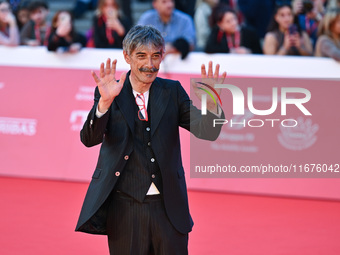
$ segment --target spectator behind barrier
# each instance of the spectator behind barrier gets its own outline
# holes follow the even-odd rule
[[[13,13],[17,13],[16,12],[19,6],[22,1],[23,0],[7,0],[9,3],[11,7]]]
[[[329,10],[335,8],[340,8],[340,0],[330,0],[326,1],[327,3],[327,9]]]
[[[194,17],[196,2],[196,0],[174,0],[175,4],[175,8],[189,15],[193,18]]]
[[[47,43],[51,27],[49,22],[47,20],[48,11],[48,7],[47,2],[38,0],[39,1],[34,1],[30,3],[28,7],[30,15],[30,21],[25,24],[20,33],[20,40],[22,45],[34,46],[47,45]]]
[[[15,15],[19,30],[20,31],[26,23],[30,20],[28,7],[29,3],[28,1],[22,1],[18,6],[15,12]]]
[[[310,12],[311,11],[310,8],[313,11],[315,16],[314,16],[317,20],[321,20],[325,12],[325,7],[326,9],[327,2],[331,2],[333,0],[292,0],[291,3],[292,8],[295,15],[302,13]],[[336,1],[338,0],[334,0]]]
[[[275,0],[237,0],[237,4],[241,13],[245,20],[245,24],[255,29],[259,37],[263,39],[267,31],[268,26],[274,10],[275,4]]]
[[[292,4],[293,8],[293,11],[296,16],[297,19],[301,30],[306,32],[310,38],[312,42],[313,48],[314,48],[317,38],[318,34],[318,27],[319,23],[323,16],[324,10],[323,2],[320,0],[294,0]]]
[[[180,53],[182,59],[186,58],[189,52],[195,48],[195,30],[194,23],[192,17],[178,10],[174,9],[174,0],[153,0],[152,4],[155,9],[146,11],[141,17],[137,24],[142,25],[152,25],[161,32],[166,44],[165,49],[166,50],[165,54],[176,54]]]
[[[205,48],[205,53],[230,53],[243,54],[258,53],[262,53],[259,38],[255,30],[250,29],[249,27],[243,26],[239,26],[236,12],[225,4],[218,4],[213,10],[211,17],[211,23],[213,27]]]
[[[264,40],[263,51],[265,54],[272,55],[296,55],[311,56],[313,52],[313,48],[309,37],[306,32],[300,30],[298,24],[294,22],[294,16],[292,11],[292,7],[288,4],[283,4],[276,7],[274,14],[267,33]]]
[[[118,4],[115,0],[99,0],[97,9],[96,14],[93,20],[92,35],[88,44],[89,47],[104,48],[122,48],[122,42],[125,36],[129,29],[129,21],[121,16]]]
[[[8,1],[0,0],[0,45],[15,46],[19,45],[19,33],[15,17],[11,10],[10,5]]]
[[[322,57],[330,57],[340,62],[340,8],[335,9],[331,9],[327,11],[320,24],[319,33],[319,37],[316,45],[315,56]]]
[[[70,11],[62,10],[57,12],[52,19],[52,27],[51,32],[49,36],[48,43],[48,50],[51,51],[64,52],[68,52],[72,53],[79,52],[81,48],[86,46],[86,39],[84,35],[77,33],[74,27],[73,19]]]
[[[97,4],[97,0],[76,0],[73,7],[72,12],[73,17],[77,19],[82,17],[86,11],[93,10],[96,8]]]
[[[203,0],[198,6],[195,12],[194,17],[195,26],[196,32],[196,50],[201,51],[203,51],[206,44],[208,38],[211,32],[211,28],[209,22],[209,18],[212,12],[212,8],[214,8],[219,2],[219,0]]]

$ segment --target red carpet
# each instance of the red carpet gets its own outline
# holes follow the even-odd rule
[[[281,198],[200,192],[190,190],[189,195],[191,212],[195,222],[194,230],[189,237],[189,255],[267,255],[340,255],[340,249],[339,235],[340,229],[340,202]],[[0,250],[0,255],[68,255],[107,255],[108,251],[105,236],[96,236],[73,232],[86,190],[88,184],[52,181],[6,178],[0,178],[0,198],[1,203],[0,220],[1,231]]]

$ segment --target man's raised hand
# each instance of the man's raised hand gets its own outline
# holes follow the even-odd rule
[[[114,99],[120,92],[122,88],[126,78],[126,72],[122,73],[119,82],[117,82],[115,77],[116,71],[116,66],[117,60],[115,59],[112,63],[111,67],[111,61],[109,57],[106,62],[106,67],[103,62],[100,66],[99,78],[94,71],[90,71],[98,87],[101,97],[98,104],[98,110],[103,113],[107,111]]]
[[[226,77],[226,72],[223,72],[221,76],[219,73],[220,66],[218,63],[215,68],[215,72],[213,72],[213,65],[212,61],[209,61],[208,68],[208,72],[207,74],[206,67],[203,63],[201,69],[201,79],[202,83],[213,89],[218,95],[220,95],[221,91],[221,89],[214,89],[215,88],[215,84],[223,84],[224,81]],[[216,99],[215,97],[215,101],[210,97],[208,97],[207,100],[207,109],[212,112],[217,113],[217,108],[215,104]],[[199,89],[197,83],[193,81],[193,88],[195,93],[197,97],[201,100],[202,94],[205,93],[203,90]]]

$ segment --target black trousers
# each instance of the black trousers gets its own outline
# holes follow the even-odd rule
[[[108,211],[107,226],[109,250],[111,255],[188,255],[188,234],[182,234],[175,229],[170,222],[166,214],[164,204],[161,195],[157,195],[147,196],[142,204],[126,194],[114,192],[111,196],[111,202]]]

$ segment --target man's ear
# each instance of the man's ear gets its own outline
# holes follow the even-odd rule
[[[128,64],[131,64],[131,59],[129,55],[128,55],[126,51],[123,51],[123,53],[125,60]]]

